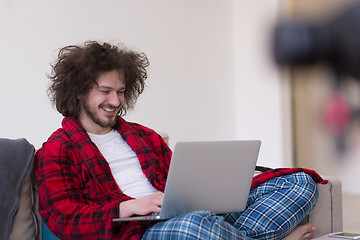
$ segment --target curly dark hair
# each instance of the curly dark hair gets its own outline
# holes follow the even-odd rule
[[[121,116],[125,115],[128,110],[133,108],[139,96],[144,90],[147,73],[146,69],[149,65],[149,61],[144,53],[140,53],[130,50],[124,46],[120,47],[111,45],[108,43],[101,44],[95,41],[85,42],[83,46],[70,45],[59,50],[57,61],[52,65],[52,73],[47,75],[52,82],[48,90],[48,94],[52,102],[63,116],[77,118],[80,110],[80,103],[79,96],[86,96],[96,82],[96,80],[99,76],[102,73],[114,70],[123,70],[125,78],[125,101],[118,115]]]

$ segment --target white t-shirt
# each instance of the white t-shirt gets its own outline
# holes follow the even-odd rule
[[[136,154],[116,130],[112,130],[112,131],[104,135],[100,135],[88,133],[91,139],[96,145],[102,154],[109,164],[112,173],[119,187],[123,193],[131,197],[136,198],[140,198],[148,195],[157,191],[150,183],[142,171],[139,161]]]

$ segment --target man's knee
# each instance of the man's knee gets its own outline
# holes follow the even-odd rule
[[[311,176],[303,172],[293,173],[294,180],[295,178],[294,184],[294,188],[296,188],[296,191],[301,192],[301,195],[308,200],[309,204],[311,205],[311,209],[314,207],[318,199],[319,192],[318,191],[317,184],[316,184]]]

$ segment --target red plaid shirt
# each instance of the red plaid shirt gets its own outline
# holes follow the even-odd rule
[[[48,140],[36,154],[35,174],[37,178],[40,198],[39,211],[51,231],[61,239],[140,239],[147,225],[146,223],[135,222],[121,223],[113,223],[112,218],[119,217],[119,203],[132,198],[122,193],[115,181],[107,162],[76,119],[65,118],[62,123],[62,127],[53,133]],[[165,184],[171,157],[171,151],[161,137],[151,129],[132,123],[127,122],[118,117],[116,129],[137,155],[144,173],[154,187],[160,191],[164,191]]]
[[[77,120],[70,118],[65,118],[62,123],[62,127],[55,132],[36,154],[35,172],[38,183],[40,200],[39,211],[50,230],[62,239],[140,239],[147,226],[146,222],[113,223],[111,219],[119,216],[119,204],[132,198],[122,193],[115,181],[108,164]],[[161,137],[152,130],[137,124],[127,122],[118,117],[116,129],[137,155],[144,173],[154,187],[160,191],[164,191],[167,174],[172,153]],[[300,171],[307,172],[317,183],[327,183],[314,171],[306,169],[297,168],[295,169],[278,169],[270,170],[254,177],[251,188],[254,188],[271,178]]]

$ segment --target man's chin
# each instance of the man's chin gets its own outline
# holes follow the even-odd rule
[[[111,128],[115,126],[116,122],[116,117],[113,118],[109,119],[111,118],[101,119],[103,120],[98,119],[97,122],[95,119],[94,122],[103,128],[107,128],[111,127]]]
[[[107,120],[105,125],[107,126],[105,127],[114,127],[116,123],[116,116],[112,118]]]

